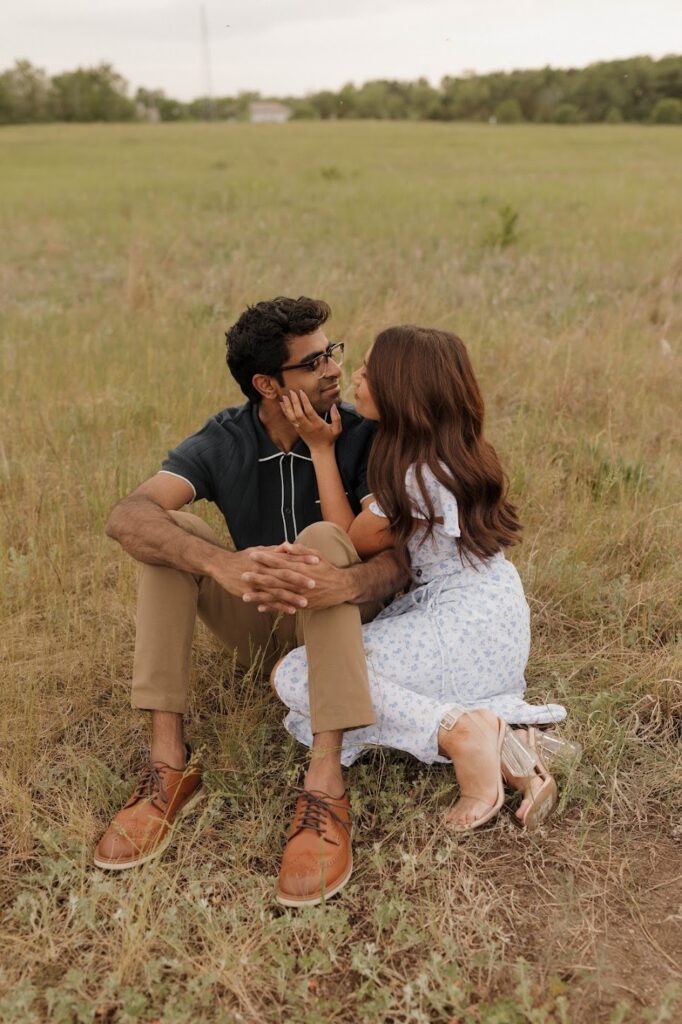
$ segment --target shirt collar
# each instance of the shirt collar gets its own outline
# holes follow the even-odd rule
[[[257,403],[252,403],[252,417],[257,440],[258,458],[259,462],[273,458],[278,455],[286,454],[275,445],[262,424],[259,414],[259,407]],[[292,454],[307,461],[312,461],[309,448],[302,439],[298,439],[292,450]]]

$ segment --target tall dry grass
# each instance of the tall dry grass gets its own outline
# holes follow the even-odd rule
[[[0,1018],[4,1021],[106,1021],[487,1022],[666,1021],[680,1013],[680,728],[680,281],[682,271],[676,179],[682,136],[677,129],[302,124],[280,127],[200,125],[4,129],[0,138],[1,555],[3,701],[0,817]],[[353,365],[377,329],[394,322],[425,322],[456,330],[469,344],[488,402],[488,433],[504,457],[525,522],[525,543],[514,555],[532,604],[534,641],[528,676],[531,696],[568,705],[568,732],[586,748],[582,766],[562,778],[560,811],[539,836],[520,835],[506,816],[480,834],[456,839],[439,826],[439,810],[453,798],[451,776],[392,752],[376,751],[349,772],[358,818],[355,877],[340,899],[305,913],[282,912],[271,896],[287,817],[286,790],[303,758],[280,728],[281,714],[257,670],[241,680],[210,638],[200,631],[193,669],[192,741],[205,749],[209,798],[162,861],[118,878],[90,867],[92,844],[127,793],[145,750],[146,722],[128,707],[136,567],[102,535],[110,504],[157,468],[165,450],[239,395],[224,370],[222,332],[248,302],[281,293],[325,296],[335,309],[330,334],[347,340]]]

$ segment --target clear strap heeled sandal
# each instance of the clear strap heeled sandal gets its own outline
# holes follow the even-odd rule
[[[553,730],[543,729],[535,729],[535,735],[536,747],[545,764],[551,767],[555,765],[565,771],[570,771],[576,768],[582,757],[582,747],[577,741],[567,739]]]
[[[515,819],[528,830],[536,829],[545,822],[556,806],[558,799],[558,795],[556,783],[543,762],[539,753],[538,730],[532,727],[527,728],[528,741],[527,745],[521,742],[510,727],[506,727],[501,753],[502,770],[509,776],[522,780],[523,801],[528,803],[523,815]],[[539,778],[542,782],[539,788],[533,788],[533,782]]]

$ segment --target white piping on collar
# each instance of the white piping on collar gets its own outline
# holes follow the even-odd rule
[[[288,455],[307,461],[312,462],[312,458],[292,451],[287,453],[279,451],[269,456],[260,458],[259,457],[258,462],[263,462],[278,458],[283,458]]]

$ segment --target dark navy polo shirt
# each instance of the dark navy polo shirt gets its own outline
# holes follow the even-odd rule
[[[222,512],[237,550],[256,545],[274,545],[294,540],[303,528],[322,519],[317,483],[310,452],[305,442],[299,440],[291,452],[285,453],[275,446],[260,421],[257,404],[247,403],[241,406],[226,409],[210,418],[201,429],[170,450],[161,470],[180,476],[193,487],[196,500],[204,499],[214,502]],[[336,457],[343,483],[353,511],[359,514],[362,500],[369,494],[366,479],[368,458],[375,425],[361,417],[352,406],[342,403],[339,407],[343,429],[336,443]]]

